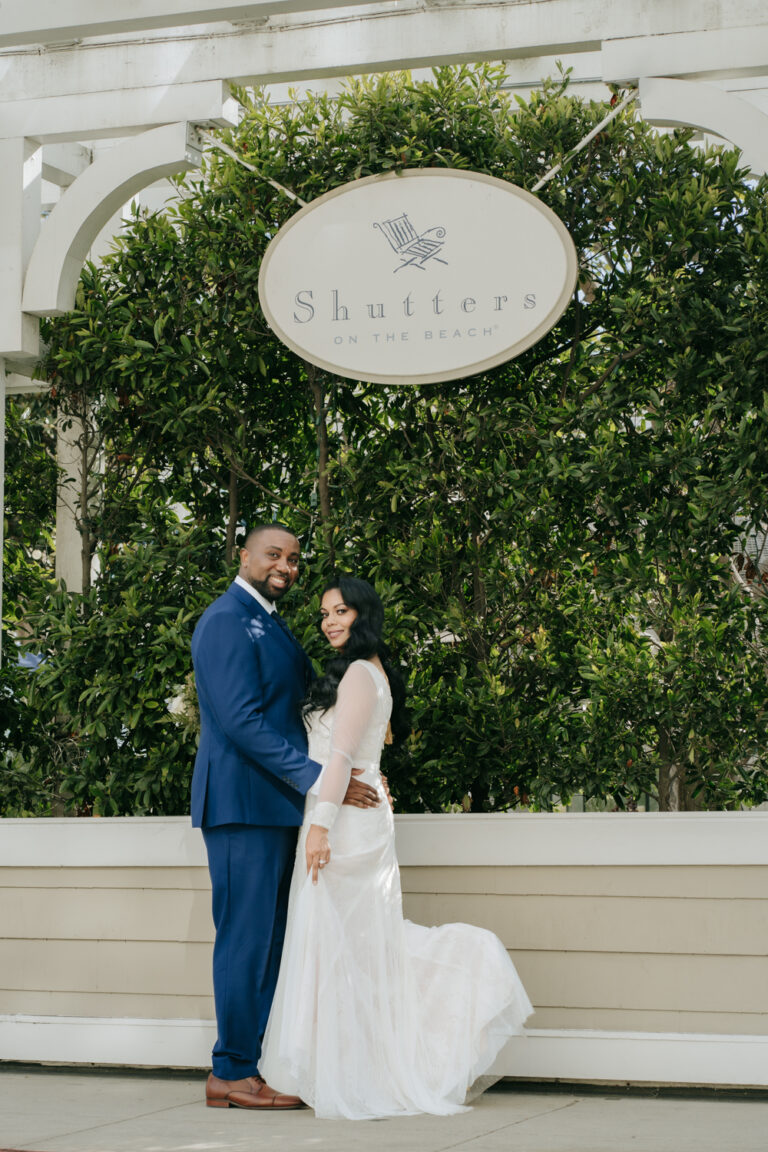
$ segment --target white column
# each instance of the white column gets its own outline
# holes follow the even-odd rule
[[[8,358],[37,359],[39,352],[37,318],[22,314],[21,305],[25,269],[39,231],[42,175],[42,151],[38,145],[17,138],[0,141],[0,354]]]
[[[83,478],[82,457],[80,442],[83,432],[82,423],[78,420],[59,420],[57,427],[57,462],[59,469],[57,489],[55,537],[55,576],[57,581],[63,580],[69,592],[83,593],[82,568],[82,539],[77,524]],[[64,428],[65,422],[71,426]]]
[[[37,143],[23,138],[0,139],[0,660],[2,656],[2,605],[4,498],[6,359],[30,363],[39,357],[38,319],[24,315],[21,306],[25,270],[40,228],[42,173],[42,151]]]

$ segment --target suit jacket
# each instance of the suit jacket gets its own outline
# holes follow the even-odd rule
[[[321,766],[308,758],[306,735],[299,707],[313,675],[311,665],[301,647],[246,590],[235,583],[206,609],[195,630],[191,645],[200,708],[201,730],[192,783],[191,812],[193,825],[208,827],[231,823],[262,825],[297,826],[302,822],[305,795],[319,774]]]

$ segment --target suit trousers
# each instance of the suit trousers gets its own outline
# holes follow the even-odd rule
[[[289,892],[299,828],[295,827],[226,824],[202,829],[207,851],[212,887],[212,909],[216,933],[213,956],[213,983],[218,1035],[213,1051],[213,1074],[222,1079],[233,1080],[255,1075],[275,989],[285,933]]]

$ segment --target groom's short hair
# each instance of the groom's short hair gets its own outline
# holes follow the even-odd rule
[[[275,521],[269,522],[259,522],[251,526],[247,532],[241,547],[248,549],[251,547],[255,539],[263,532],[269,530],[279,530],[298,539],[295,532],[289,527],[281,522]]]

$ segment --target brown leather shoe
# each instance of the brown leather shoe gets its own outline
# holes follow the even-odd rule
[[[284,1110],[304,1108],[305,1104],[299,1097],[281,1094],[270,1088],[262,1078],[258,1076],[231,1081],[218,1078],[211,1073],[208,1078],[206,1089],[206,1106],[211,1107],[237,1107],[247,1109],[279,1109]]]

